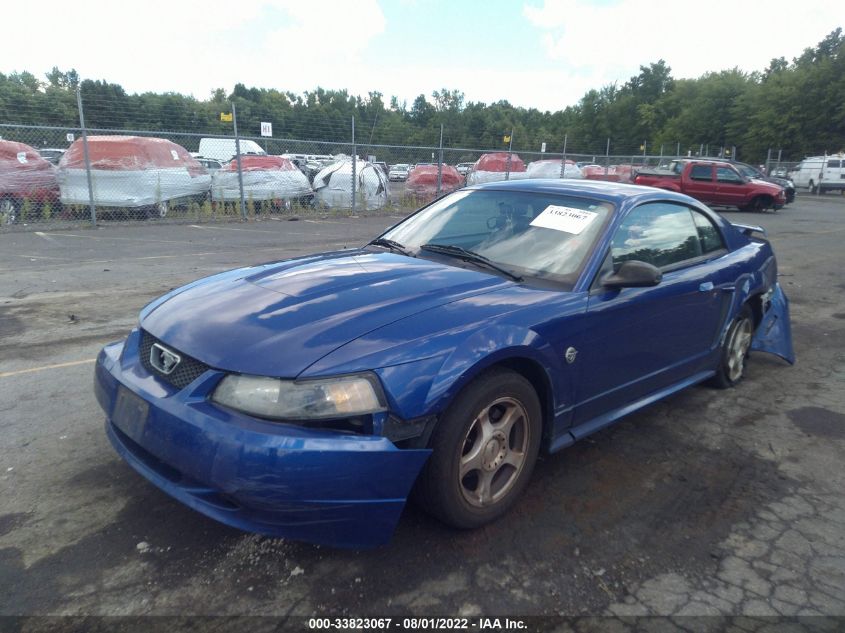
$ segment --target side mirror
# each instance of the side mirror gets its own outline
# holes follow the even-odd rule
[[[633,260],[623,262],[618,271],[603,278],[601,282],[603,287],[610,288],[641,287],[650,287],[658,285],[662,279],[662,273],[658,268],[651,264],[646,262]]]

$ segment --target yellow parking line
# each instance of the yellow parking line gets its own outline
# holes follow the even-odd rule
[[[9,377],[22,374],[37,372],[50,369],[62,368],[80,365],[93,362],[97,359],[88,359],[68,362],[42,366],[38,367],[6,372],[0,372],[0,378]]]

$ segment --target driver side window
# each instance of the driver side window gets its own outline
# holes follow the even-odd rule
[[[634,260],[650,263],[660,268],[669,267],[702,256],[702,247],[697,228],[688,207],[679,204],[664,202],[642,204],[630,212],[621,223],[612,240],[611,253],[614,271],[625,261]]]

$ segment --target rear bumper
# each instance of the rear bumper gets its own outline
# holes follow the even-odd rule
[[[425,450],[400,450],[384,437],[333,433],[259,420],[214,406],[207,398],[222,375],[211,369],[180,391],[147,374],[138,361],[136,331],[125,344],[112,344],[100,351],[95,370],[95,393],[106,414],[106,432],[114,448],[131,467],[170,496],[213,519],[242,530],[340,547],[369,547],[389,542],[416,476],[431,451]]]

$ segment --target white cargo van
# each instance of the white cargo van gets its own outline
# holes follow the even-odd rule
[[[222,162],[227,162],[236,156],[236,141],[232,138],[201,138],[199,145],[199,155],[205,158],[209,158],[218,160]],[[252,154],[266,155],[266,152],[254,141],[246,139],[240,139],[240,149],[241,155]]]
[[[789,176],[797,188],[807,188],[811,193],[830,191],[845,191],[845,154],[840,153],[835,155],[808,157],[801,161],[793,170],[789,172]]]

